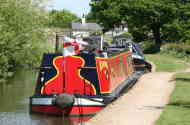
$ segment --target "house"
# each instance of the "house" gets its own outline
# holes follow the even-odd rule
[[[118,35],[113,38],[113,43],[117,45],[118,46],[124,46],[128,43],[131,43],[132,42],[132,38],[128,37],[124,36],[126,35],[120,34],[122,35]]]
[[[72,32],[72,36],[77,37],[87,37],[91,34],[90,33],[102,31],[102,27],[96,23],[87,23],[86,20],[85,16],[83,14],[81,21],[82,22],[72,22],[71,25]]]

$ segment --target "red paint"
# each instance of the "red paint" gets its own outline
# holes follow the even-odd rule
[[[96,113],[103,109],[105,107],[93,106],[73,106],[70,111],[69,114],[69,115],[73,116],[71,115],[86,115],[90,114],[91,115]]]
[[[96,60],[98,76],[99,77],[101,93],[106,93],[111,92],[116,88],[117,88],[119,84],[121,84],[125,79],[126,81],[127,77],[133,73],[133,67],[129,66],[128,62],[132,62],[132,60],[127,59],[132,56],[130,52],[127,53],[123,53],[117,56],[110,58],[97,58]]]
[[[58,115],[62,115],[67,112],[62,109],[56,106],[34,106],[34,105],[30,108],[32,108],[32,112],[41,113],[46,114],[50,114],[54,115],[52,114]]]
[[[55,76],[51,79],[45,83],[45,85],[42,89],[42,94],[46,94],[48,95],[53,94],[64,93],[65,84],[64,81],[65,76],[64,73],[64,67],[63,60],[64,60],[63,56],[58,56],[60,57],[57,57],[53,60],[53,64],[55,68],[57,73],[56,72],[56,76]]]
[[[91,115],[95,114],[104,108],[105,107],[89,106],[74,106],[70,108],[64,109],[62,109],[56,106],[32,106],[32,111],[34,112],[46,114],[64,115],[75,116],[80,116],[89,115],[87,114]]]
[[[81,94],[94,95],[96,94],[96,90],[94,89],[93,84],[88,81],[81,76],[80,73],[81,67],[84,67],[85,62],[82,58],[73,56],[68,56],[64,58],[63,56],[59,56],[61,57],[56,57],[53,61],[54,67],[56,68],[57,74],[53,78],[46,82],[44,87],[42,89],[42,94],[48,94],[46,95],[55,94],[66,93],[71,94],[76,93]]]

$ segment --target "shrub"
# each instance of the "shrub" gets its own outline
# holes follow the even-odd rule
[[[156,53],[159,52],[159,48],[154,42],[148,41],[144,41],[140,44],[142,44],[143,53],[148,54]]]
[[[190,45],[183,43],[178,44],[180,43],[169,43],[167,44],[166,44],[161,47],[161,51],[162,53],[166,53],[174,56],[178,58],[181,58],[189,60],[190,56]]]
[[[190,40],[186,40],[185,43],[185,44],[190,45]]]

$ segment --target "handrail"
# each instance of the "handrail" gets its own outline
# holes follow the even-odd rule
[[[96,69],[98,67],[78,67],[81,69]]]

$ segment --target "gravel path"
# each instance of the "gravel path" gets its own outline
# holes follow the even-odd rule
[[[159,72],[152,72],[154,73],[149,73],[142,76],[134,87],[127,93],[108,106],[102,111],[95,116],[95,117],[85,124],[86,125],[154,125],[154,123],[159,117],[165,105],[168,103],[170,94],[174,88],[174,82],[170,81],[172,77],[173,73]]]

